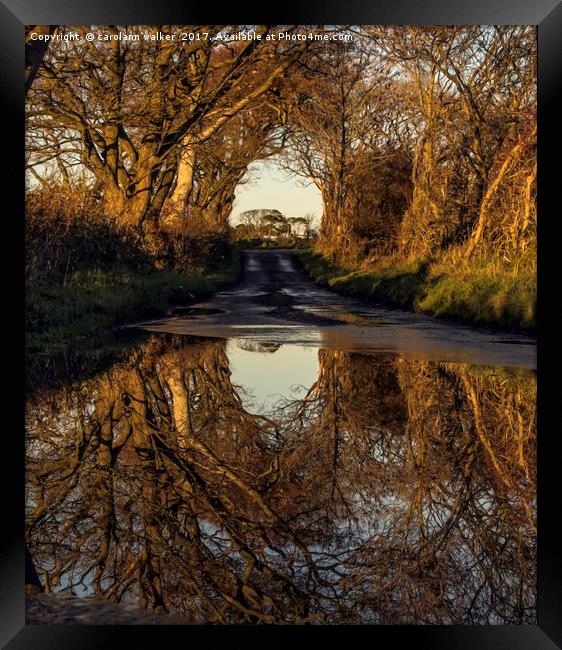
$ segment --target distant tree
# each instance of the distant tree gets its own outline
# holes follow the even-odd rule
[[[262,232],[270,239],[276,239],[279,235],[288,233],[290,230],[290,226],[284,216],[276,210],[266,213],[261,219]]]
[[[254,237],[262,238],[266,236],[273,237],[275,233],[287,223],[285,216],[278,209],[254,209],[243,212],[239,216],[241,222],[246,225],[253,234]]]

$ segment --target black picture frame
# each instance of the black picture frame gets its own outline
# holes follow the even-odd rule
[[[538,626],[374,626],[367,631],[367,638],[376,645],[399,644],[421,648],[522,650],[562,648],[562,551],[558,532],[559,508],[557,496],[560,434],[554,411],[556,384],[549,380],[549,367],[555,368],[551,352],[556,349],[557,322],[547,283],[559,277],[556,256],[547,252],[556,216],[561,167],[557,155],[562,151],[557,100],[562,78],[562,4],[556,0],[475,0],[468,2],[440,0],[391,0],[377,4],[363,0],[330,0],[321,4],[315,0],[295,6],[281,3],[257,10],[237,4],[211,11],[205,3],[191,5],[175,0],[131,0],[126,4],[118,4],[113,0],[92,0],[80,3],[70,0],[0,0],[0,39],[2,55],[0,66],[1,98],[7,111],[3,140],[10,162],[24,156],[24,25],[29,24],[184,24],[210,22],[217,24],[255,22],[294,24],[514,24],[537,25],[538,35],[539,110],[538,115],[539,164],[538,199],[539,223],[538,362],[539,384],[538,461]],[[17,417],[14,427],[4,427],[4,435],[13,441],[4,446],[3,466],[12,470],[11,478],[4,470],[1,477],[8,480],[3,492],[4,531],[0,537],[3,549],[0,558],[0,643],[8,650],[50,648],[93,648],[135,645],[141,648],[163,643],[170,632],[185,646],[194,640],[191,628],[159,626],[25,626],[24,587],[23,482],[24,466],[23,417]],[[326,628],[307,627],[297,631],[290,626],[254,628],[228,627],[229,644],[243,641],[240,633],[262,642],[274,637],[283,643],[297,637],[306,642],[313,635],[326,633]],[[11,162],[13,177],[4,175],[4,195],[12,194],[10,221],[14,233],[4,243],[5,247],[24,239],[19,215],[23,215],[23,171]],[[204,632],[206,643],[216,644],[225,629],[206,625]],[[366,632],[349,626],[333,626],[327,632],[344,641],[350,632]],[[7,299],[18,286],[12,270],[3,276],[11,281]]]

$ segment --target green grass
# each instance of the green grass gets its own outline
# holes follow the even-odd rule
[[[447,316],[484,324],[492,324],[532,331],[536,330],[536,272],[524,264],[518,265],[489,257],[478,259],[467,264],[451,258],[451,256],[445,256],[433,266],[428,275],[429,282],[424,294],[419,297],[417,304],[421,310],[437,316]]]
[[[388,264],[368,271],[344,269],[331,265],[320,255],[311,251],[305,251],[299,254],[305,267],[314,280],[320,284],[328,287],[341,294],[369,298],[379,302],[385,302],[404,308],[413,308],[417,297],[425,280],[427,265],[418,260],[414,260],[402,263]]]
[[[425,313],[440,317],[447,317],[468,322],[532,331],[536,330],[536,275],[529,255],[517,261],[504,262],[494,257],[485,257],[466,263],[458,251],[444,254],[440,259],[431,262],[420,260],[399,261],[387,260],[377,267],[367,270],[346,269],[332,265],[319,254],[308,249],[299,253],[300,258],[308,272],[315,281],[341,294],[367,298],[375,302]]]
[[[189,275],[172,271],[91,270],[74,273],[66,282],[45,286],[28,286],[26,293],[26,347],[28,352],[44,351],[63,347],[121,324],[162,314],[173,305],[186,304],[211,293],[219,288],[235,282],[240,273],[239,250],[234,248],[231,260],[221,268],[198,275]]]

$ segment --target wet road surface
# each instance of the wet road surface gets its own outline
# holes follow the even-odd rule
[[[289,343],[364,353],[394,353],[420,359],[528,368],[536,368],[536,340],[533,336],[500,332],[454,324],[427,316],[399,310],[382,308],[357,299],[341,296],[319,287],[304,272],[295,253],[289,250],[251,250],[243,254],[241,279],[234,288],[217,293],[210,299],[182,308],[177,308],[170,317],[136,325],[146,330],[215,338],[245,338],[268,344]]]

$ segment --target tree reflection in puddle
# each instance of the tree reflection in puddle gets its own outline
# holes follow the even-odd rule
[[[49,392],[36,388],[27,403],[27,544],[47,590],[86,590],[113,601],[141,602],[151,609],[182,614],[197,623],[427,623],[478,624],[532,623],[536,622],[535,431],[535,375],[527,371],[418,361],[329,350],[310,350],[294,364],[291,384],[305,387],[282,396],[263,413],[247,407],[236,371],[232,376],[228,351],[235,362],[236,352],[226,341],[164,335],[152,337],[104,375]],[[264,396],[269,388],[262,371],[256,371],[253,387],[247,372],[243,389]],[[266,350],[271,376],[275,375],[275,358],[279,351]]]

